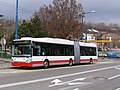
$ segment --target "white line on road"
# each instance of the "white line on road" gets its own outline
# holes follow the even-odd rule
[[[76,79],[64,82],[58,83],[57,85],[65,85],[68,84],[68,85],[72,84],[70,85],[75,84],[73,85],[78,84],[86,84],[83,82],[76,83],[72,83],[70,82],[78,81],[82,81],[86,79],[87,78],[80,78]],[[49,85],[49,87],[53,87],[56,86],[56,84],[52,84],[54,85]]]
[[[93,83],[81,82],[71,82],[67,84],[72,85],[84,85],[91,84]]]
[[[115,90],[120,90],[120,88],[119,88]]]
[[[115,69],[120,70],[120,67],[116,67]]]
[[[57,89],[60,90],[71,90],[73,88],[80,87],[81,86],[85,86],[83,85],[76,85],[74,86],[70,86],[63,88]],[[79,90],[79,88],[77,89]],[[75,89],[73,89],[73,90],[74,90]]]
[[[81,87],[79,86],[84,86],[86,84],[79,84],[81,85],[70,86],[63,88],[57,89],[60,90],[71,90],[72,88]],[[77,88],[78,90],[80,89],[78,88]],[[73,88],[73,90],[74,90],[74,89]]]
[[[113,76],[107,79],[109,80],[119,77],[120,77],[120,73],[119,75]]]
[[[79,88],[74,88],[76,89],[72,89],[75,90],[79,90]]]
[[[110,69],[117,67],[119,67],[120,65],[116,65],[118,66],[114,66],[102,68],[91,70],[81,72],[69,74],[57,76],[50,77],[41,79],[34,80],[28,81],[19,82],[7,84],[0,85],[0,88],[2,88],[14,86],[27,84],[39,82],[43,81],[52,80],[53,79],[66,77],[78,75],[89,73],[99,71]]]

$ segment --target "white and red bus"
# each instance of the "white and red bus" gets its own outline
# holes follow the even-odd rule
[[[16,39],[13,41],[12,52],[12,63],[11,61],[12,66],[21,66],[28,67],[43,66],[45,68],[49,67],[51,65],[57,65],[68,64],[70,65],[82,63],[91,63],[98,60],[98,56],[97,45],[94,43],[87,43],[75,41],[65,40],[66,39],[50,38],[35,38],[25,37],[20,39]]]

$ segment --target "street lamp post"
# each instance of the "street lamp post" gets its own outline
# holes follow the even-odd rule
[[[83,35],[84,23],[84,14],[82,12],[82,23],[81,27],[82,37],[79,39],[83,39]]]
[[[89,12],[83,12],[82,15],[82,21],[81,30],[83,34],[84,29],[83,31],[84,27],[84,18],[85,14],[94,13],[97,11],[93,10]],[[87,40],[87,35],[86,33],[85,40]]]
[[[18,39],[18,0],[16,0],[16,26],[15,35],[15,39]]]

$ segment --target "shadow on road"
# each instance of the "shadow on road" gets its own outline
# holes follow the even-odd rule
[[[31,70],[44,69],[44,67],[43,66],[39,66],[37,67],[11,67],[8,69],[12,69],[23,70]],[[46,69],[57,68],[68,67],[72,67],[80,65],[91,65],[87,63],[82,63],[80,64],[75,64],[71,66],[67,65],[56,65],[50,66]],[[91,63],[94,64],[96,63]]]

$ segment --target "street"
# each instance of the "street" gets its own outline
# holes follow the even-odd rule
[[[120,15],[118,11],[120,10],[120,0],[73,0],[0,0],[0,54],[0,90],[120,90]]]
[[[0,84],[0,90],[120,90],[120,59],[111,59],[109,60],[96,62],[92,64],[85,64],[70,66],[67,65],[63,66],[53,66],[47,69],[43,69],[42,67],[32,68],[27,68],[11,67],[11,66],[0,70],[0,79],[1,77]]]

